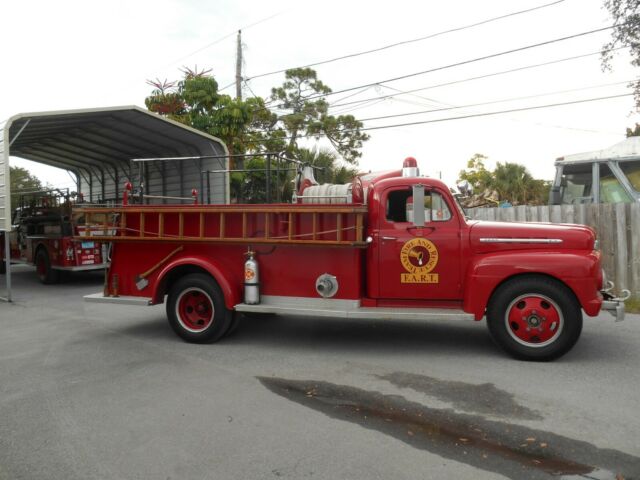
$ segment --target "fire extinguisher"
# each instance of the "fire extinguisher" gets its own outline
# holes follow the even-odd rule
[[[247,258],[244,265],[244,303],[251,305],[260,303],[259,276],[258,262],[255,258],[255,252],[248,250],[246,253]]]

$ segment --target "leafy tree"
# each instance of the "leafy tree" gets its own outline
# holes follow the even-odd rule
[[[546,203],[550,186],[550,182],[533,178],[524,165],[508,162],[503,163],[498,162],[493,171],[487,170],[484,164],[485,156],[477,153],[467,162],[467,169],[460,172],[458,181],[465,180],[480,194],[497,192],[499,200],[509,202],[514,205],[523,204],[532,204],[537,205]]]
[[[251,98],[244,101],[222,94],[218,90],[218,84],[214,77],[210,75],[210,70],[182,69],[185,78],[177,82],[155,80],[146,82],[155,88],[144,101],[148,109],[217,137],[224,141],[231,155],[244,153],[248,151],[281,151],[284,147],[284,133],[270,132],[276,122],[276,117],[266,107],[262,98]],[[232,197],[242,198],[244,175],[235,173],[231,177]],[[241,169],[245,166],[240,157],[232,157],[230,168]]]
[[[11,203],[11,210],[13,211],[18,205],[19,194],[22,192],[30,192],[42,190],[46,187],[41,180],[24,168],[20,167],[10,166],[10,189],[12,194]]]
[[[640,124],[636,123],[635,122],[635,126],[633,129],[629,128],[626,129],[626,136],[627,138],[631,137],[640,136]]]
[[[154,87],[150,96],[145,99],[145,104],[149,110],[158,113],[222,139],[226,144],[231,154],[245,152],[247,147],[253,148],[257,147],[256,142],[262,136],[254,134],[252,130],[263,129],[267,123],[275,123],[275,118],[266,108],[262,99],[256,98],[243,101],[218,92],[218,84],[213,76],[209,75],[211,70],[183,69],[184,78],[178,82],[172,82],[156,80],[146,82]]]
[[[176,82],[156,80],[146,82],[155,88],[144,101],[148,109],[220,138],[226,143],[231,154],[284,152],[288,158],[309,157],[308,152],[298,144],[304,138],[326,136],[336,150],[348,164],[357,164],[362,143],[370,137],[360,131],[363,124],[350,115],[333,116],[328,114],[328,104],[322,95],[332,91],[317,78],[316,72],[308,68],[288,70],[285,74],[285,82],[279,88],[273,88],[270,101],[283,113],[277,114],[269,110],[264,99],[257,97],[241,100],[219,93],[217,83],[210,70],[183,69],[184,78]],[[234,197],[251,202],[260,202],[264,200],[265,178],[264,172],[254,171],[244,174],[235,172],[231,176],[231,187]],[[267,157],[247,157],[246,163],[239,161],[231,163],[231,168],[265,169]],[[345,165],[331,166],[330,170],[335,178],[349,177],[352,171]],[[287,198],[291,190],[290,186],[291,174],[284,174],[279,185],[283,194],[282,198]],[[314,161],[326,162],[330,158],[335,163],[339,156],[317,151],[318,159],[312,156]]]
[[[604,69],[611,69],[611,61],[613,57],[612,49],[616,48],[620,46],[628,47],[631,55],[631,64],[637,67],[640,66],[640,0],[605,0],[604,5],[609,11],[614,21],[614,26],[610,42],[604,45],[602,55],[602,61]],[[634,88],[636,107],[640,108],[640,80],[631,83]]]
[[[487,158],[486,156],[476,153],[467,163],[467,169],[460,171],[459,175],[458,182],[466,180],[473,188],[474,192],[483,191],[490,188],[493,178],[491,173],[486,168],[484,162]]]
[[[360,131],[362,124],[351,115],[332,116],[328,114],[329,104],[323,96],[330,93],[331,89],[318,79],[315,70],[308,68],[298,68],[285,71],[285,82],[279,87],[272,89],[271,100],[277,108],[286,112],[278,116],[278,126],[287,132],[288,142],[286,152],[293,157],[299,149],[298,143],[301,138],[325,136],[340,155],[349,163],[356,164],[358,159],[361,155],[360,150],[364,141],[369,139],[368,135]]]

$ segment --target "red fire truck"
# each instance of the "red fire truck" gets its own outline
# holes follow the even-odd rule
[[[211,342],[220,339],[235,326],[239,313],[270,313],[302,316],[392,320],[440,318],[487,319],[490,334],[498,345],[517,359],[552,360],[572,349],[582,330],[582,312],[594,317],[604,308],[621,321],[624,317],[624,301],[609,294],[613,285],[604,278],[594,231],[587,226],[469,221],[448,188],[441,181],[419,175],[416,161],[409,157],[400,170],[361,176],[348,185],[317,185],[310,171],[300,172],[292,204],[163,206],[128,205],[108,210],[114,221],[114,235],[96,235],[93,239],[114,243],[103,292],[85,297],[87,301],[151,305],[165,302],[170,325],[179,336],[190,342]],[[104,209],[83,208],[77,211],[86,217],[87,228],[105,232],[98,221],[94,222],[91,216],[104,214]]]
[[[105,258],[107,249],[97,240],[88,236],[92,233],[102,233],[95,230],[88,232],[83,226],[82,214],[72,213],[72,200],[68,190],[51,190],[32,192],[20,195],[18,206],[14,211],[12,220],[13,230],[8,236],[10,244],[11,262],[31,265],[35,265],[37,274],[43,284],[58,283],[61,273],[105,269],[107,265]],[[4,273],[6,266],[4,259],[4,251],[5,234],[1,234],[0,239],[1,250],[0,255],[0,273]]]

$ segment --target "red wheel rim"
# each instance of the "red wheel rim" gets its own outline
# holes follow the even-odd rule
[[[197,288],[190,288],[181,293],[176,303],[176,315],[181,326],[188,331],[196,333],[206,330],[213,322],[215,310],[211,298],[204,290]]]
[[[552,300],[544,295],[536,294],[526,294],[518,297],[509,304],[505,316],[505,325],[511,337],[520,344],[529,347],[540,348],[548,345],[557,340],[563,330],[564,320],[560,307]]]

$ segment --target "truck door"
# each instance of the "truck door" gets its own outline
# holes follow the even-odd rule
[[[435,189],[426,191],[419,185],[417,192],[415,187],[391,187],[383,192],[381,197],[378,234],[374,240],[378,243],[378,259],[379,299],[441,300],[458,300],[462,298],[461,289],[461,252],[460,223],[454,205],[448,205],[447,196]],[[424,226],[415,225],[413,219],[413,205],[418,219],[421,206],[419,197],[424,194]],[[413,204],[414,196],[418,203]]]

